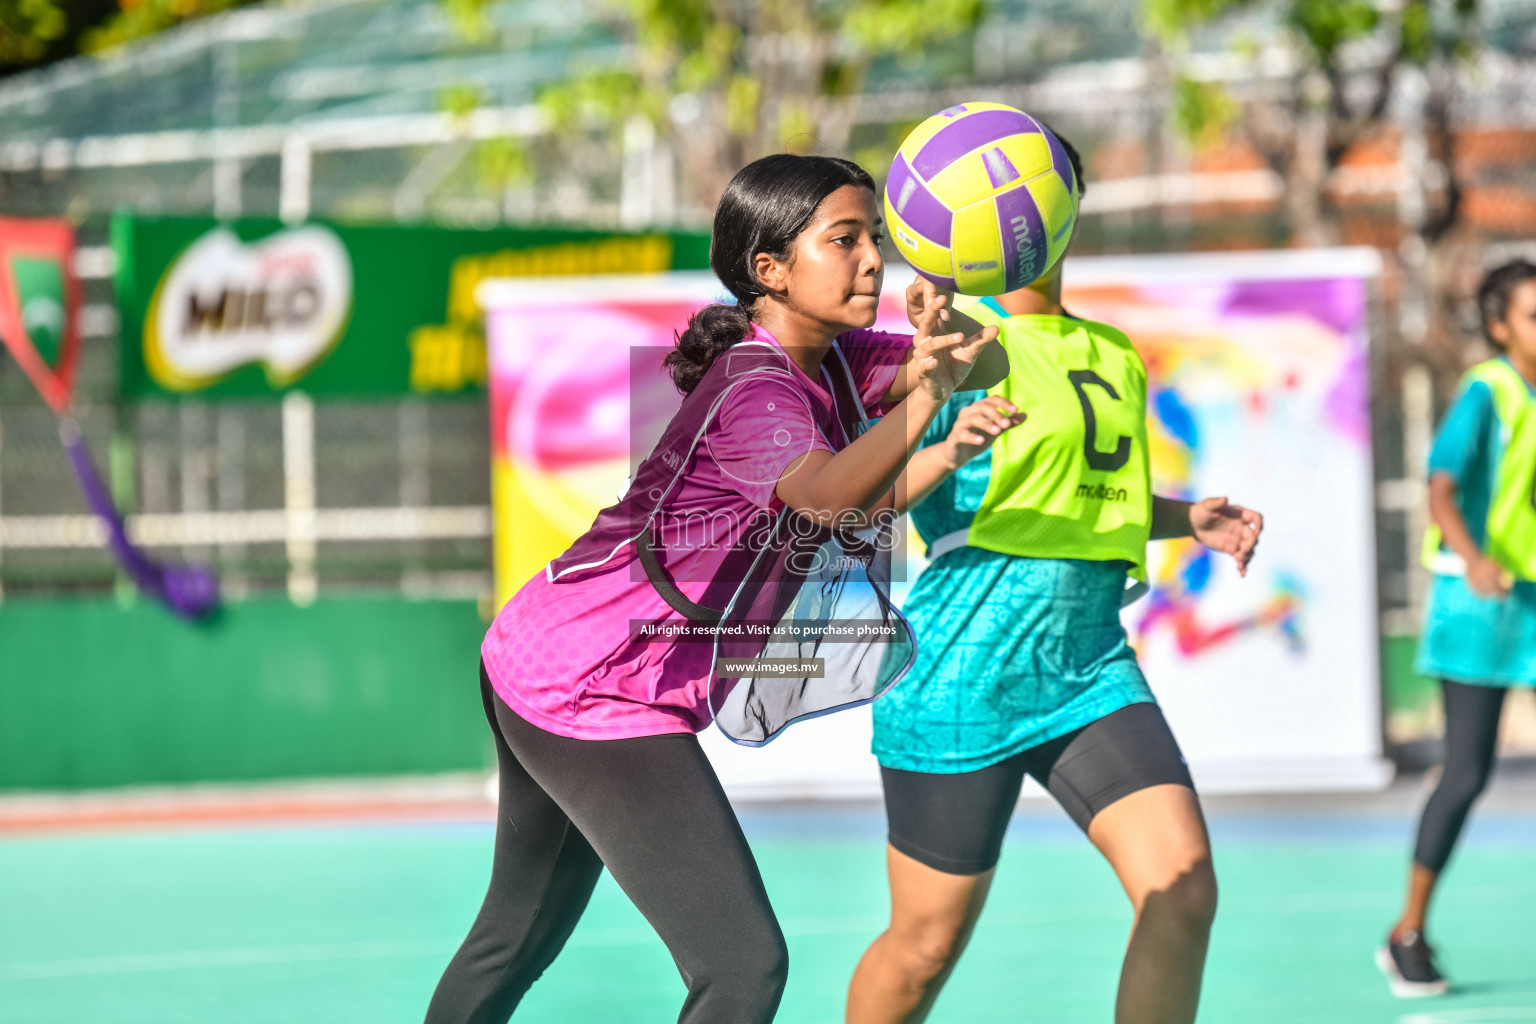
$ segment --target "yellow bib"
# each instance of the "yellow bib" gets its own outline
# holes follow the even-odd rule
[[[1491,389],[1501,434],[1502,452],[1497,471],[1495,489],[1487,516],[1484,543],[1485,553],[1518,580],[1536,580],[1536,400],[1524,378],[1505,358],[1497,358],[1475,365],[1463,376],[1462,389],[1474,381],[1482,381]],[[1466,569],[1460,558],[1447,549],[1442,551],[1440,528],[1432,523],[1426,533],[1422,553],[1423,564],[1441,575],[1463,575]]]
[[[998,324],[1011,371],[990,393],[1004,397],[1028,415],[1024,423],[1002,434],[992,447],[989,488],[962,543],[1003,553],[1029,557],[1129,562],[1132,576],[1144,581],[1152,499],[1146,425],[1146,369],[1138,353],[1121,330],[1095,322],[1054,315],[1009,316],[992,300],[960,301],[956,307],[981,322]]]

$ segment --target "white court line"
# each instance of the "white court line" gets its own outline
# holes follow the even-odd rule
[[[0,979],[21,980],[330,961],[443,956],[457,947],[462,935],[432,940],[392,941],[247,947],[38,961],[0,965]],[[1376,892],[1316,892],[1295,894],[1224,908],[1223,914],[1274,915],[1347,912],[1395,908],[1401,895],[1396,889]],[[1068,904],[1037,906],[1019,913],[982,915],[978,930],[1005,930],[1124,919],[1129,909],[1121,905],[1090,910]],[[884,915],[862,914],[788,919],[781,924],[788,937],[867,934],[872,938],[888,924]],[[1478,1024],[1508,1021],[1536,1021],[1536,1009],[1491,1009],[1416,1014],[1398,1019],[1398,1024]],[[567,948],[595,948],[638,945],[658,941],[649,926],[578,930],[567,944]],[[1487,887],[1460,890],[1456,902],[1465,905],[1490,905],[1536,894],[1536,887]],[[1528,1016],[1458,1017],[1450,1013],[1518,1013]]]
[[[1523,1021],[1536,1021],[1536,1007],[1490,1007],[1483,1008],[1415,1013],[1398,1018],[1398,1024],[1492,1024],[1496,1022]]]
[[[210,950],[124,955],[11,964],[0,967],[0,977],[15,979],[32,979],[241,966],[334,960],[403,957],[438,954],[460,940],[456,938],[430,944],[423,942],[374,942],[244,947]]]

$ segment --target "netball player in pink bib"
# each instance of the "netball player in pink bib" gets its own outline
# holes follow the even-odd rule
[[[707,306],[693,316],[666,362],[684,402],[625,498],[503,607],[482,644],[481,690],[500,761],[500,799],[491,884],[478,918],[436,989],[427,1017],[429,1024],[504,1022],[570,936],[605,866],[670,949],[688,991],[678,1021],[750,1024],[773,1018],[788,971],[785,944],[751,852],[695,733],[710,725],[711,645],[637,637],[635,624],[688,624],[688,609],[723,609],[741,580],[764,521],[789,509],[816,525],[903,510],[895,494],[926,489],[927,481],[898,481],[931,420],[957,388],[987,388],[1007,373],[995,331],[947,309],[949,297],[920,282],[907,292],[916,337],[872,332],[883,275],[876,189],[868,174],[848,161],[777,154],[754,162],[735,176],[718,204],[710,264],[738,304]],[[624,510],[645,500],[664,503],[668,521],[697,525],[698,533],[676,544],[652,530],[654,508],[640,531]],[[638,570],[643,557],[662,563],[666,586]],[[766,359],[780,369],[723,380]],[[884,414],[863,433],[849,426],[867,414]]]

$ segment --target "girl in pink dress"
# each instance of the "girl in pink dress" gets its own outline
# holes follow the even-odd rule
[[[772,1020],[787,976],[787,950],[751,852],[695,733],[710,725],[711,645],[636,636],[636,624],[688,624],[678,606],[722,609],[739,583],[764,519],[789,509],[813,523],[845,525],[903,511],[905,493],[921,494],[942,471],[919,460],[904,478],[909,457],[953,390],[990,387],[1007,373],[995,330],[948,310],[948,295],[919,280],[906,293],[915,337],[872,332],[882,282],[881,223],[873,180],[848,160],[780,154],[755,161],[732,179],[717,208],[710,260],[738,304],[706,306],[692,317],[666,364],[685,402],[650,458],[681,471],[664,498],[667,522],[697,531],[691,538],[624,530],[613,507],[547,571],[529,580],[501,611],[482,645],[481,690],[500,761],[500,801],[492,880],[478,919],[441,979],[428,1011],[427,1024],[505,1022],[571,934],[605,865],[668,946],[688,989],[679,1022],[741,1024]],[[777,357],[785,369],[722,388],[731,359]],[[643,542],[663,549],[668,594],[638,569]],[[859,436],[847,428],[853,401],[880,419]]]

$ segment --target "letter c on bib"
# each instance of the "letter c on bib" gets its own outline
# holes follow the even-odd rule
[[[1070,370],[1067,375],[1078,396],[1085,423],[1084,453],[1090,467],[1096,471],[1113,472],[1123,467],[1129,460],[1132,438],[1121,434],[1112,453],[1097,449],[1097,421],[1095,412],[1085,389],[1089,385],[1095,385],[1103,389],[1111,399],[1119,401],[1120,397],[1114,387],[1092,369]]]

